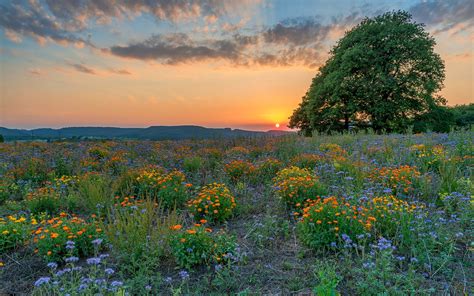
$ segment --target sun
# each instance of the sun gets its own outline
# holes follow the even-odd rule
[[[278,124],[277,122],[275,125],[276,128],[279,128],[280,126],[279,122]]]

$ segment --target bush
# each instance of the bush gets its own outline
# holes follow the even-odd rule
[[[60,216],[41,221],[33,233],[34,235],[33,240],[35,247],[35,252],[46,259],[48,262],[59,261],[67,254],[71,254],[71,250],[67,248],[68,243],[76,245],[72,252],[74,256],[85,257],[93,253],[93,241],[104,237],[102,229],[95,223],[91,223],[87,222],[83,219],[74,216],[70,218],[65,213],[61,213]]]
[[[0,217],[0,254],[20,246],[22,245],[29,235],[30,231],[30,224],[28,220],[24,217],[20,217],[18,218],[14,216],[9,216],[5,219]],[[35,223],[37,222],[34,219],[30,222]]]
[[[45,213],[52,215],[58,213],[60,208],[60,195],[57,191],[50,187],[42,187],[31,192],[27,194],[26,198],[26,202],[28,207],[32,214],[36,214]]]
[[[181,225],[176,225],[171,228],[177,231],[171,238],[171,249],[176,262],[182,267],[189,269],[194,266],[202,264],[210,265],[223,263],[230,259],[235,251],[236,247],[235,239],[222,233],[212,234],[212,229],[208,228],[201,224],[197,224],[200,226],[194,226],[186,230],[182,230]]]
[[[271,181],[273,177],[282,167],[282,162],[276,159],[272,158],[268,158],[259,163],[256,168],[254,177],[254,182],[257,184],[264,182],[266,182]]]
[[[185,182],[185,175],[179,171],[174,171],[168,174],[153,170],[151,171],[144,171],[136,178],[137,184],[136,192],[139,198],[151,198],[156,200],[165,208],[179,207],[184,204],[188,197],[187,189],[193,185]]]
[[[77,190],[74,194],[75,200],[78,204],[80,208],[85,210],[90,213],[94,213],[98,212],[104,214],[106,209],[113,203],[113,198],[114,188],[113,190],[111,179],[103,175],[95,173],[90,173],[85,175],[78,181]]]
[[[224,169],[227,174],[230,178],[232,182],[244,181],[249,180],[249,179],[255,170],[255,168],[252,163],[246,161],[240,160],[235,160],[228,163],[226,164]]]
[[[164,255],[167,246],[163,243],[170,232],[170,226],[180,223],[181,218],[174,212],[165,213],[162,207],[150,199],[144,200],[136,200],[129,198],[124,198],[123,202],[115,204],[114,208],[109,211],[107,217],[107,223],[103,222],[101,228],[103,228],[108,241],[113,246],[112,250],[116,253],[119,260],[123,262],[130,262],[134,260],[139,260],[146,256],[154,256],[154,260],[158,261],[160,256]]]
[[[381,236],[402,240],[409,236],[410,226],[414,210],[418,208],[417,206],[391,196],[376,197],[371,200],[360,200],[357,205],[353,205],[343,198],[332,197],[310,201],[307,206],[303,210],[302,216],[298,224],[298,229],[301,240],[308,246],[314,249],[329,247],[335,247],[341,244],[346,244],[348,238],[352,241],[365,243],[369,237],[374,238]]]
[[[235,199],[225,184],[213,183],[202,188],[196,198],[195,198],[187,202],[191,212],[194,216],[196,220],[205,219],[214,222],[220,222],[224,221],[230,217],[234,208],[236,207]]]
[[[318,163],[324,160],[324,157],[314,154],[301,154],[294,157],[291,161],[291,163],[295,166],[302,168],[306,168],[307,169],[312,170],[316,167]]]
[[[411,167],[407,165],[403,165],[395,168],[390,168],[384,167],[375,169],[369,174],[369,179],[376,182],[380,182],[384,187],[391,190],[394,195],[405,196],[413,192],[419,180],[420,174],[416,167]]]
[[[274,179],[274,185],[276,189],[277,196],[283,200],[288,206],[296,208],[301,208],[308,199],[314,199],[327,193],[326,190],[322,184],[318,182],[317,178],[310,173],[307,169],[303,169],[296,167],[289,167],[291,168],[286,168],[280,171]]]
[[[186,157],[183,161],[183,166],[184,170],[191,173],[195,173],[199,172],[202,168],[204,164],[204,160],[201,157],[197,156],[193,156],[191,157]]]

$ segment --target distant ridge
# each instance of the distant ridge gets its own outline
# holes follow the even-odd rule
[[[28,130],[24,129],[13,129],[0,127],[0,133],[7,140],[30,140],[67,139],[71,138],[104,139],[138,139],[161,140],[198,139],[221,138],[244,137],[269,136],[278,136],[290,134],[293,132],[285,131],[272,130],[265,132],[226,128],[208,128],[200,126],[186,125],[180,126],[151,126],[147,128],[130,128],[108,127],[68,127],[56,129],[48,128],[41,128]]]

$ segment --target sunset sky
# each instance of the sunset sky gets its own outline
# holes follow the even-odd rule
[[[374,16],[389,10],[400,9],[409,11],[417,22],[424,23],[437,42],[436,50],[444,59],[446,66],[445,87],[441,93],[451,105],[473,102],[474,86],[474,6],[472,0],[412,1],[396,0],[349,1],[345,0],[269,1],[234,0],[230,1],[212,0],[188,1],[66,0],[62,1],[46,0],[12,1],[0,0],[0,126],[15,128],[82,126],[105,126],[146,127],[152,125],[195,125],[263,130],[275,129],[275,124],[280,122],[280,129],[285,128],[288,118],[297,106],[316,73],[327,57],[328,51],[345,32],[366,16]]]

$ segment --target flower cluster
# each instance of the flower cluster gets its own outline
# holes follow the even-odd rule
[[[266,181],[271,181],[271,180],[276,173],[281,169],[283,165],[282,162],[277,159],[273,158],[266,158],[256,166],[255,174],[255,178],[257,182]]]
[[[235,160],[226,164],[224,168],[225,171],[234,183],[243,179],[247,179],[254,173],[255,169],[254,165],[252,163],[242,160]]]
[[[55,214],[58,212],[60,204],[59,201],[60,197],[60,193],[51,186],[46,187],[42,187],[30,192],[26,196],[26,202],[30,210],[33,214],[46,213],[51,214]]]
[[[392,190],[395,195],[400,194],[409,194],[414,190],[414,186],[419,179],[420,173],[416,167],[412,167],[407,165],[404,165],[399,167],[393,168],[383,167],[374,169],[369,175],[369,179],[376,182],[381,182],[383,186],[387,188]]]
[[[27,238],[29,234],[30,222],[23,216],[20,217],[12,216],[11,215],[5,218],[0,218],[0,253],[13,249],[21,245]],[[30,224],[35,224],[37,220],[32,219]]]
[[[116,271],[112,268],[108,267],[107,262],[108,254],[99,254],[98,251],[102,245],[102,240],[98,239],[93,241],[94,247],[94,255],[86,260],[86,265],[82,266],[77,263],[80,258],[70,255],[76,247],[73,241],[68,241],[66,244],[70,254],[63,258],[66,265],[59,269],[59,263],[53,262],[48,263],[47,266],[49,268],[50,276],[43,276],[35,281],[33,294],[38,295],[125,295],[124,283],[116,278]]]
[[[312,170],[313,169],[317,166],[317,164],[324,160],[324,157],[320,155],[314,154],[300,154],[296,156],[291,160],[291,163],[298,167]]]
[[[190,228],[184,230],[181,225],[176,225],[171,228],[177,232],[172,236],[170,244],[173,255],[176,261],[181,267],[190,268],[195,265],[204,264],[208,265],[221,263],[232,258],[236,248],[235,239],[223,233],[212,234],[212,229],[205,227],[205,220],[203,220],[204,223],[197,224]]]
[[[307,206],[303,210],[302,216],[298,224],[299,233],[301,238],[304,243],[313,248],[324,247],[334,244],[341,240],[347,242],[347,237],[340,237],[340,233],[353,238],[361,238],[368,234],[372,237],[382,236],[392,237],[396,235],[397,228],[402,221],[406,225],[408,225],[413,212],[418,206],[396,198],[393,196],[376,197],[370,200],[364,198],[359,200],[357,204],[353,204],[343,198],[338,198],[333,196],[328,198],[309,201]]]
[[[310,173],[307,169],[302,169],[295,166],[281,170],[274,179],[274,185],[278,196],[290,207],[301,207],[307,199],[312,199],[325,194],[327,192],[315,176]]]
[[[204,219],[215,222],[220,222],[226,220],[232,215],[232,211],[236,206],[235,198],[225,184],[213,183],[203,187],[194,199],[188,201],[188,206],[191,212],[197,220]]]
[[[104,236],[102,230],[96,223],[90,223],[76,216],[70,217],[65,213],[61,213],[58,217],[54,217],[50,219],[44,220],[39,223],[37,228],[33,230],[33,241],[36,247],[35,252],[42,256],[48,261],[59,261],[63,256],[69,252],[67,242],[72,242],[75,246],[73,254],[77,256],[87,256],[91,254],[93,250],[93,241]]]
[[[179,171],[173,171],[167,174],[156,170],[144,171],[136,178],[137,185],[136,192],[138,197],[145,198],[152,198],[157,200],[164,208],[171,208],[177,206],[181,206],[186,200],[188,196],[187,189],[193,185],[185,182],[185,175]]]

